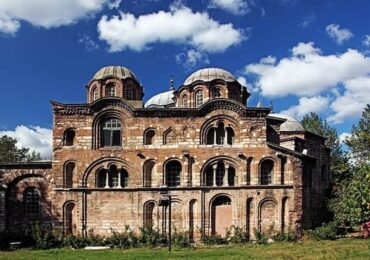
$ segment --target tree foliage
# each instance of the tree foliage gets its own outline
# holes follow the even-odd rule
[[[13,138],[6,135],[0,137],[0,162],[13,162],[24,161],[27,157],[29,150],[28,148],[19,148],[16,146],[17,142],[17,140]]]
[[[351,136],[345,140],[345,143],[349,148],[351,152],[351,156],[353,157],[354,161],[360,162],[365,162],[370,163],[370,106],[369,103],[363,112],[362,117],[358,124],[352,127]]]

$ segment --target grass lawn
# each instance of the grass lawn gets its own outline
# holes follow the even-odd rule
[[[334,241],[306,241],[293,244],[285,243],[275,243],[267,245],[254,245],[250,244],[244,245],[234,245],[215,247],[211,247],[192,249],[174,249],[171,253],[164,249],[147,249],[149,248],[124,250],[116,249],[97,251],[75,250],[65,248],[61,249],[45,250],[20,250],[12,252],[0,252],[0,259],[63,259],[160,259],[236,259],[365,259],[370,260],[370,240],[358,239],[342,239]]]

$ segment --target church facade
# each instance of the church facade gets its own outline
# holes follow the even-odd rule
[[[325,147],[324,138],[304,130],[301,124],[293,118],[271,112],[271,108],[251,107],[246,104],[250,93],[230,73],[222,69],[212,68],[201,69],[191,74],[177,90],[172,88],[151,98],[143,105],[143,87],[130,69],[118,66],[109,66],[99,70],[86,86],[87,102],[82,104],[67,104],[51,101],[53,112],[53,154],[51,162],[0,163],[0,230],[26,232],[36,220],[43,226],[61,230],[66,234],[87,234],[89,230],[102,235],[110,235],[112,231],[123,231],[127,225],[134,230],[149,224],[165,233],[168,229],[168,207],[163,205],[164,197],[171,196],[171,224],[176,230],[189,232],[191,238],[196,239],[203,235],[225,234],[232,226],[241,227],[252,236],[254,228],[264,233],[271,228],[277,231],[291,229],[297,232],[322,222],[325,192],[329,186],[329,150]]]

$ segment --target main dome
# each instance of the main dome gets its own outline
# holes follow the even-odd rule
[[[208,82],[218,79],[220,79],[228,82],[232,82],[237,81],[233,75],[229,72],[223,69],[217,68],[205,68],[197,71],[193,73],[185,80],[184,85],[189,85],[197,81]]]
[[[282,124],[280,126],[280,131],[294,132],[298,132],[305,131],[304,127],[302,125],[299,121],[294,118],[286,115],[275,113],[268,115],[270,116],[285,119],[287,120]]]
[[[98,80],[103,79],[107,77],[115,77],[121,79],[132,78],[136,80],[137,80],[136,77],[132,71],[125,67],[119,66],[107,66],[98,70],[95,74],[93,78],[93,80]]]

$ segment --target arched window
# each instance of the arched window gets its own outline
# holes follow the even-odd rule
[[[64,187],[67,188],[72,188],[73,186],[73,175],[75,167],[75,163],[73,162],[68,162],[65,164],[64,171]]]
[[[195,101],[196,107],[201,107],[199,106],[203,105],[204,99],[204,95],[202,90],[200,90],[196,92],[195,97]]]
[[[272,184],[273,175],[273,171],[274,163],[272,160],[265,160],[261,163],[260,176],[260,184],[263,185],[268,185]]]
[[[212,94],[213,98],[221,98],[221,93],[220,89],[216,89],[218,88],[214,89]]]
[[[181,167],[182,169],[180,162],[176,161],[172,161],[167,163],[165,168],[166,178],[166,185],[170,187],[175,187],[180,185],[180,179]]]
[[[112,188],[118,187],[120,186],[119,173],[117,169],[117,166],[113,165],[112,164],[109,168],[109,187],[114,187]]]
[[[207,186],[234,186],[235,184],[235,169],[234,167],[230,165],[225,165],[222,161],[208,167],[205,172],[204,180],[204,184]]]
[[[235,137],[234,130],[230,127],[225,127],[224,122],[219,122],[221,123],[218,123],[217,127],[212,127],[207,131],[205,143],[208,144],[227,145],[225,144],[232,145],[235,143]]]
[[[98,89],[95,87],[92,92],[92,101],[94,101],[98,99],[99,97]]]
[[[220,145],[223,144],[224,144],[225,134],[226,131],[225,130],[224,124],[222,122],[218,124],[218,126],[216,130],[216,143]]]
[[[24,192],[24,206],[25,214],[28,215],[39,215],[40,213],[40,192],[35,188],[27,188]]]
[[[105,169],[101,169],[97,172],[96,177],[96,187],[101,188],[103,188],[107,186],[107,184],[106,180],[107,174]]]
[[[154,143],[155,131],[154,129],[147,129],[144,133],[144,145],[150,145]]]
[[[155,161],[151,160],[147,161],[146,161],[143,168],[144,172],[143,175],[143,186],[146,187],[152,187],[153,175],[153,170],[155,163]]]
[[[111,97],[116,96],[116,90],[114,85],[112,84],[108,84],[106,87],[106,93],[105,93],[107,97]]]
[[[154,202],[146,202],[144,205],[144,217],[143,221],[144,227],[152,227],[154,223],[153,222],[153,217],[154,209],[155,205]]]
[[[183,95],[182,100],[182,107],[184,108],[188,108],[188,96],[187,95]]]
[[[225,172],[225,167],[223,163],[219,163],[217,166],[216,173],[216,186],[222,186],[223,184]]]
[[[120,179],[121,187],[124,188],[128,187],[129,178],[128,173],[125,169],[121,169],[119,173],[121,174]]]
[[[230,166],[228,170],[228,171],[227,175],[228,173],[227,179],[229,187],[230,186],[235,186],[235,171],[234,167]]]
[[[72,146],[74,145],[75,137],[75,130],[73,129],[67,129],[64,133],[64,145],[67,146]]]
[[[76,227],[76,223],[74,223],[74,216],[75,203],[71,202],[69,202],[65,207],[65,220],[64,218],[65,224],[65,235],[73,234]]]
[[[132,87],[127,87],[126,90],[126,99],[128,100],[132,100],[136,99],[134,97],[134,91]]]
[[[102,126],[102,145],[103,147],[116,146],[121,146],[121,124],[119,120],[114,118],[113,118],[103,121]]]

